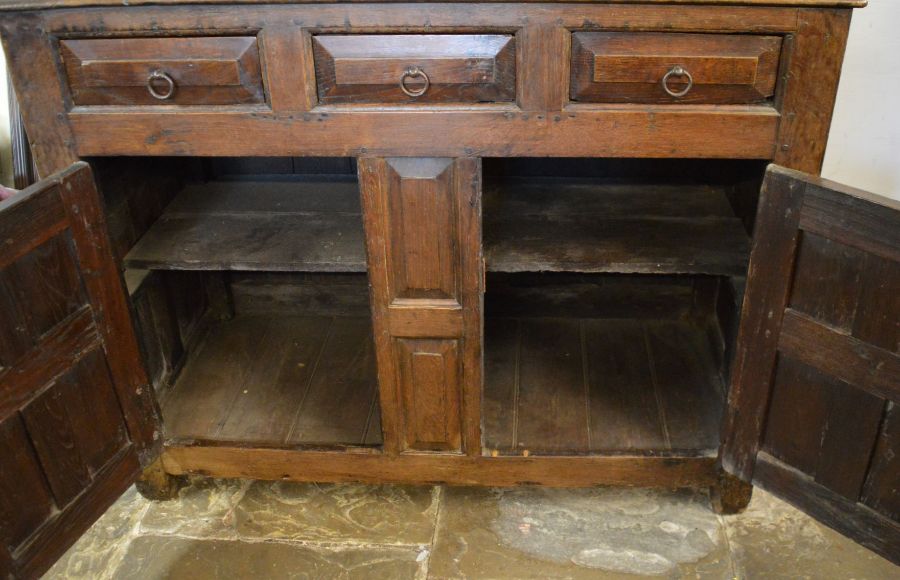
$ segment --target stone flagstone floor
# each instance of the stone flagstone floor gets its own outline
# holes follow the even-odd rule
[[[131,488],[52,569],[45,578],[225,579],[250,578],[255,580],[291,578],[382,579],[468,578],[515,579],[751,578],[900,579],[900,568],[846,539],[759,489],[747,511],[739,516],[719,517],[711,511],[705,493],[620,489],[561,490],[534,488],[505,489],[304,484],[196,479],[170,502],[149,502]]]

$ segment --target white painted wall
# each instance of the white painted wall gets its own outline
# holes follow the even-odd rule
[[[863,189],[900,199],[900,33],[900,0],[870,0],[869,6],[854,13],[838,98],[823,169],[823,176]]]
[[[870,0],[870,6],[855,12],[852,25],[842,79],[823,172],[826,177],[858,187],[900,199],[900,55],[900,0]],[[0,57],[0,181],[8,184],[11,180],[11,159],[9,151],[8,113],[5,66]]]
[[[6,68],[5,61],[1,53],[0,56],[0,184],[12,186],[12,163],[10,147],[9,126],[9,112]]]

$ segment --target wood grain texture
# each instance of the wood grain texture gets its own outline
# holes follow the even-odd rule
[[[618,4],[681,4],[685,5],[696,4],[718,6],[742,5],[781,6],[818,6],[863,7],[867,5],[868,0],[611,0]],[[13,10],[86,6],[122,6],[122,0],[13,0],[2,6],[6,10]],[[129,5],[155,4],[174,5],[185,3],[185,0],[138,0],[128,2]],[[285,2],[290,0],[232,0],[233,4],[267,4]],[[191,4],[215,3],[217,0],[191,0]],[[330,0],[308,0],[310,3],[327,2]],[[349,2],[366,2],[370,0],[349,0]],[[576,0],[585,2],[589,0]]]
[[[64,234],[49,240],[0,270],[0,305],[6,325],[0,332],[0,367],[7,367],[30,362],[21,357],[53,334],[60,324],[83,308],[86,298],[70,238]],[[29,304],[30,308],[22,308],[21,304]]]
[[[672,186],[608,184],[577,179],[507,180],[491,185],[486,195],[485,250],[489,272],[550,271],[741,274],[746,268],[750,241],[730,208],[723,188],[697,185]],[[364,243],[356,185],[350,182],[249,182],[211,182],[186,188],[124,259],[128,268],[170,269],[364,272]],[[432,225],[409,211],[451,216],[448,200],[435,199],[431,207],[411,208],[403,215],[427,230]],[[452,247],[440,243],[427,251],[440,252]],[[434,298],[447,294],[446,289],[429,291]],[[439,260],[426,266],[435,269],[447,262]],[[399,212],[403,196],[393,200]]]
[[[645,2],[630,6],[615,1],[600,3],[587,2],[546,5],[510,2],[430,3],[427,10],[411,9],[407,3],[345,3],[321,5],[306,3],[300,8],[290,5],[248,6],[234,5],[225,11],[203,6],[135,6],[126,11],[108,10],[86,12],[78,9],[46,11],[48,30],[66,30],[80,32],[102,25],[106,29],[128,32],[146,31],[155,17],[158,31],[189,31],[207,28],[237,29],[287,23],[308,28],[345,33],[348,28],[368,33],[384,31],[434,33],[440,30],[451,31],[462,26],[492,30],[515,29],[524,24],[561,26],[568,29],[598,29],[600,21],[607,30],[728,31],[763,33],[781,33],[797,30],[797,6],[730,6],[726,9],[690,4],[648,6]],[[103,12],[102,22],[98,22],[96,12]],[[164,21],[158,17],[163,12],[169,17]]]
[[[861,497],[862,502],[873,509],[896,521],[900,521],[900,493],[897,488],[896,483],[900,477],[900,455],[898,451],[900,447],[900,408],[895,402],[891,402],[886,405],[885,413],[872,459],[872,463],[866,479]]]
[[[746,269],[751,244],[738,218],[732,213],[723,189],[693,184],[664,186],[605,183],[601,180],[530,179],[505,181],[492,186],[485,194],[484,244],[488,270],[500,272],[555,271],[584,272],[742,274]]]
[[[459,341],[454,339],[414,339],[400,338],[395,340],[395,349],[397,354],[398,380],[404,424],[404,449],[411,451],[427,451],[458,452],[462,450],[462,431]]]
[[[364,234],[357,185],[350,180],[298,182],[211,182],[186,187],[124,258],[125,265],[131,268],[154,269],[337,272],[365,272]]]
[[[365,223],[382,416],[386,453],[396,453],[408,450],[442,450],[480,454],[480,368],[481,290],[482,270],[480,235],[480,161],[470,159],[402,158],[363,158],[358,162]],[[417,322],[416,338],[405,338],[410,321]]]
[[[223,37],[201,38],[144,38],[63,40],[60,44],[61,55],[67,74],[73,102],[77,105],[153,105],[164,104],[187,105],[227,105],[265,102],[260,68],[258,43],[255,37]],[[155,72],[166,74],[174,83],[171,96],[161,101],[150,93],[149,86],[164,96],[170,89],[164,81],[150,81],[150,75]]]
[[[268,93],[270,106],[275,113],[286,110],[308,110],[316,105],[318,100],[315,83],[315,71],[312,55],[310,34],[301,27],[283,23],[264,28],[259,35],[260,47],[265,73],[265,83]]]
[[[777,164],[797,170],[817,174],[821,171],[851,19],[851,11],[834,9],[830,10],[800,9],[797,30],[789,39],[791,52],[787,64],[787,69],[783,74],[784,92],[781,101],[782,120],[778,132],[778,144],[774,159]]]
[[[0,470],[0,513],[3,517],[2,544],[4,550],[22,545],[34,531],[51,516],[55,508],[52,492],[43,474],[40,461],[20,415],[14,415],[0,422],[0,457],[4,458],[4,469]],[[14,465],[15,469],[5,468]]]
[[[788,310],[785,314],[779,342],[779,350],[820,369],[833,376],[883,398],[900,399],[900,355],[876,347],[830,328],[810,318]]]
[[[174,474],[201,473],[214,476],[280,480],[379,483],[474,485],[505,487],[520,485],[542,485],[556,487],[585,487],[597,485],[631,485],[672,488],[707,486],[716,482],[715,458],[711,457],[680,458],[627,456],[563,457],[488,457],[447,454],[405,454],[395,455],[365,451],[352,453],[311,451],[300,454],[289,450],[267,449],[250,449],[239,447],[193,447],[173,446],[166,449],[163,459],[167,472]]]
[[[228,442],[268,447],[303,446],[337,447],[367,445],[366,439],[376,388],[371,326],[365,317],[323,317],[283,313],[237,314],[235,318],[211,326],[193,350],[163,403],[163,414],[167,441],[198,440],[207,445]]]
[[[30,540],[27,546],[18,554],[14,573],[25,578],[38,577],[49,569],[84,533],[135,481],[140,468],[136,455],[131,449],[114,458],[94,479],[93,484],[67,509],[59,513],[52,521],[50,525],[45,525]]]
[[[312,39],[320,103],[469,103],[513,101],[516,89],[516,54],[514,37],[507,35],[392,35],[315,35]],[[419,75],[402,81],[410,92],[426,91],[421,96],[408,96],[400,87],[401,80],[409,67],[415,67],[429,79],[428,87]]]
[[[802,505],[804,510],[824,524],[851,538],[884,557],[896,563],[900,563],[900,524],[846,499],[823,486],[815,483],[798,471],[766,454],[762,454],[754,480],[754,484],[758,485],[786,501],[795,505]]]
[[[774,96],[782,40],[778,37],[729,35],[651,33],[577,32],[572,37],[571,98],[576,101],[634,103],[749,103],[762,102]],[[692,87],[687,89],[686,75],[674,76],[666,82],[672,92],[689,90],[684,96],[674,97],[666,93],[662,85],[663,77],[678,65],[691,75]]]
[[[90,275],[84,275],[85,289],[97,321],[97,326],[107,354],[109,368],[128,427],[130,436],[141,454],[141,462],[146,463],[157,457],[160,443],[160,419],[158,406],[143,365],[122,275],[116,263],[108,236],[103,209],[89,168],[83,164],[76,164],[70,172],[62,173],[59,185],[60,194],[67,213],[74,243],[77,250],[81,269]]]
[[[126,112],[111,108],[103,111],[78,109],[69,115],[80,156],[110,155],[299,156],[319,155],[330,156],[400,155],[413,151],[424,155],[447,156],[479,156],[638,157],[681,158],[692,157],[772,159],[779,113],[769,106],[702,106],[657,108],[622,105],[573,105],[554,115],[522,113],[511,105],[496,104],[473,110],[458,107],[437,111],[425,105],[405,110],[366,111],[362,108],[320,107],[304,114],[272,116],[265,111],[201,112],[159,110],[155,112]],[[234,136],[257,134],[264,130],[266,139],[238,139]]]
[[[687,322],[631,319],[544,318],[538,309],[531,317],[486,318],[484,444],[487,455],[659,455],[679,457],[710,453],[716,448],[724,398],[723,390],[704,333]]]
[[[17,448],[0,454],[0,474],[15,474],[16,480],[0,477],[0,485],[9,495],[0,504],[4,515],[3,575],[35,577],[47,569],[139,475],[140,459],[154,452],[152,432],[157,426],[154,410],[143,405],[153,401],[138,358],[127,351],[134,338],[129,315],[111,294],[118,277],[108,243],[91,228],[103,228],[99,197],[87,165],[79,164],[30,187],[0,207],[0,239],[19,234],[29,247],[21,247],[0,268],[0,317],[4,322],[0,346],[0,446]],[[25,223],[17,222],[22,216],[31,218]],[[14,506],[7,501],[23,502]]]
[[[733,363],[727,409],[723,426],[720,459],[726,471],[746,481],[751,479],[771,390],[770,384],[776,361],[777,339],[784,309],[789,298],[790,277],[793,269],[804,186],[785,175],[773,171],[768,173],[761,192],[747,281],[747,287],[743,302],[735,359]]]
[[[735,431],[725,430],[724,468],[772,490],[808,513],[885,556],[897,560],[897,523],[891,510],[895,490],[886,489],[882,476],[892,470],[891,415],[900,395],[900,360],[896,342],[898,319],[896,295],[900,290],[900,240],[893,233],[900,225],[900,206],[895,202],[827,183],[819,178],[784,169],[771,168],[765,183],[782,197],[777,203],[762,199],[759,227],[764,225],[770,214],[787,226],[780,243],[785,262],[793,265],[768,284],[777,288],[779,300],[772,308],[755,313],[745,305],[742,328],[763,328],[764,339],[749,340],[742,334],[738,347],[738,360],[766,356],[734,388],[728,426],[743,428],[744,442],[734,440]],[[747,302],[755,295],[754,252],[748,281]],[[764,431],[763,454],[754,448]],[[745,456],[734,454],[741,446],[750,452]],[[755,253],[762,245],[758,230]],[[736,400],[746,406],[734,408]]]

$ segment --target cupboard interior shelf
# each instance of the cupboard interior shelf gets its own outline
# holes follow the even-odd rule
[[[704,331],[688,320],[648,318],[625,319],[491,316],[486,319],[484,403],[483,416],[485,453],[496,455],[586,455],[638,454],[688,457],[714,452],[725,393]],[[186,363],[161,402],[168,443],[203,442],[239,442],[242,446],[344,448],[382,444],[371,326],[367,317],[286,315],[250,313],[210,325],[189,352]]]
[[[658,185],[555,178],[536,179],[507,179],[485,185],[483,234],[488,270],[496,272],[690,273],[740,276],[746,269],[751,242],[739,218],[735,216],[727,197],[727,187],[702,184]],[[305,181],[219,181],[187,186],[124,258],[128,268],[155,269],[335,272],[364,272],[366,268],[364,238],[357,182],[351,178]]]
[[[499,317],[487,319],[485,327],[485,383],[483,415],[485,451],[492,454],[511,455],[621,454],[688,456],[716,453],[725,391],[704,330],[684,320]]]
[[[161,404],[167,439],[175,442],[189,440],[235,442],[265,446],[378,446],[382,440],[371,324],[368,317],[342,316],[330,317],[256,313],[236,315],[233,319],[216,323],[207,328],[189,354],[183,368]]]

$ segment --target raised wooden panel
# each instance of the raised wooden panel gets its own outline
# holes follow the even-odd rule
[[[805,233],[799,243],[796,270],[789,306],[793,309],[825,323],[832,327],[848,330],[855,317],[860,290],[860,275],[866,256],[860,251],[829,239],[812,233]]]
[[[87,300],[77,266],[70,235],[66,234],[54,237],[0,270],[0,319],[3,323],[0,327],[0,370],[13,364],[55,326],[86,304]],[[22,308],[21,304],[28,304],[27,308]]]
[[[359,167],[369,271],[385,453],[393,454],[409,451],[480,454],[482,285],[480,161],[473,159],[401,158],[361,158]]]
[[[459,247],[456,210],[450,159],[397,159],[388,160],[390,194],[389,198],[391,249],[392,299],[411,299],[428,298],[458,301]]]
[[[755,361],[754,367],[739,367],[733,379],[722,456],[726,469],[769,489],[888,558],[900,563],[900,520],[897,516],[897,483],[886,483],[898,470],[894,464],[896,407],[900,399],[900,350],[897,346],[900,304],[900,203],[806,175],[773,166],[768,173],[761,204],[738,345],[738,361]],[[777,235],[761,237],[771,230]]]
[[[77,105],[151,105],[166,104],[189,105],[215,105],[263,103],[265,98],[261,76],[258,45],[256,37],[197,37],[193,38],[139,38],[62,40],[60,45],[73,101]],[[171,91],[171,96],[160,98]],[[158,94],[156,98],[150,88]]]
[[[571,99],[578,101],[598,102],[695,103],[749,103],[765,101],[774,95],[781,48],[781,38],[772,36],[654,33],[575,32],[572,40]],[[672,93],[686,92],[683,96],[672,96],[663,88],[664,76],[680,66],[684,73],[670,75],[666,83]]]
[[[853,501],[858,500],[878,432],[885,403],[883,399],[867,393],[803,363],[782,354],[776,373],[763,447],[767,453],[801,471],[819,483]]]
[[[401,396],[404,420],[404,449],[416,451],[460,451],[462,419],[460,412],[461,404],[461,393],[459,377],[459,340],[397,339],[396,343],[399,375],[398,380]]]
[[[900,488],[898,484],[900,480],[900,406],[896,403],[889,403],[885,415],[863,491],[862,500],[866,505],[896,521],[900,521]]]
[[[312,39],[320,103],[393,103],[416,102],[439,103],[466,103],[512,101],[515,97],[516,81],[515,76],[516,54],[514,37],[507,35],[318,35]]]
[[[0,550],[21,545],[55,510],[55,503],[42,472],[40,463],[21,418],[16,414],[0,423],[0,455],[3,459],[3,465],[15,465],[15,469],[0,469],[0,518],[3,522],[0,532]]]

